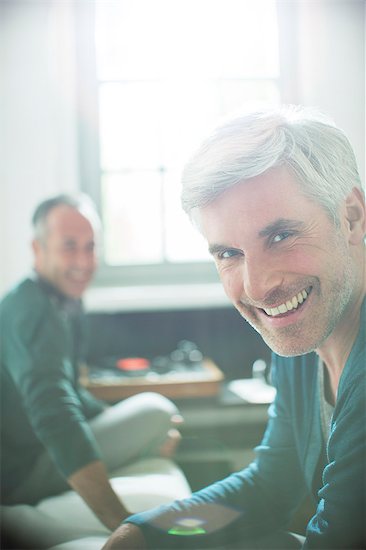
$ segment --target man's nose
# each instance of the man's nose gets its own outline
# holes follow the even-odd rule
[[[270,294],[274,290],[281,286],[283,282],[283,272],[267,258],[259,256],[253,258],[246,258],[243,267],[243,286],[245,294],[251,301],[258,303],[263,303]]]
[[[95,264],[95,259],[94,255],[89,252],[83,251],[78,251],[74,259],[75,260],[75,264],[78,269],[85,269],[90,270]]]

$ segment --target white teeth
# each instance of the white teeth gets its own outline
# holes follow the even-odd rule
[[[267,308],[269,309],[264,308],[264,311],[270,316],[276,316],[298,308],[297,307],[301,304],[306,300],[308,294],[306,290],[303,290],[300,292],[290,300],[286,301],[287,302],[279,305],[279,306],[272,308]]]

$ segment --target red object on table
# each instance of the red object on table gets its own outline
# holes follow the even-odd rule
[[[133,372],[145,371],[150,368],[150,363],[147,359],[139,357],[132,357],[128,358],[124,358],[117,360],[116,365],[117,368],[124,371]]]

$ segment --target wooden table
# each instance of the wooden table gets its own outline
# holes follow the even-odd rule
[[[184,398],[209,397],[218,395],[224,376],[221,370],[214,364],[212,360],[205,358],[202,363],[202,370],[194,370],[190,371],[188,367],[184,373],[174,371],[161,375],[155,373],[151,373],[140,377],[115,377],[91,378],[88,374],[88,369],[84,369],[81,378],[81,383],[97,398],[107,401],[116,401],[142,392],[149,391],[157,392],[167,397],[179,399]]]

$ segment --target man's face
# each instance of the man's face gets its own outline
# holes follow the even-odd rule
[[[337,229],[328,217],[324,209],[304,196],[293,175],[283,166],[234,186],[199,211],[199,221],[203,235],[207,239],[227,295],[244,318],[258,331],[269,346],[278,354],[288,356],[306,353],[319,347],[339,324],[345,323],[356,284],[355,263],[343,228]]]
[[[90,282],[96,267],[95,245],[93,228],[88,220],[79,212],[75,209],[65,205],[60,205],[49,212],[46,223],[47,227],[45,242],[34,241],[33,246],[35,257],[35,268],[40,275],[66,296],[73,298],[80,298]]]

